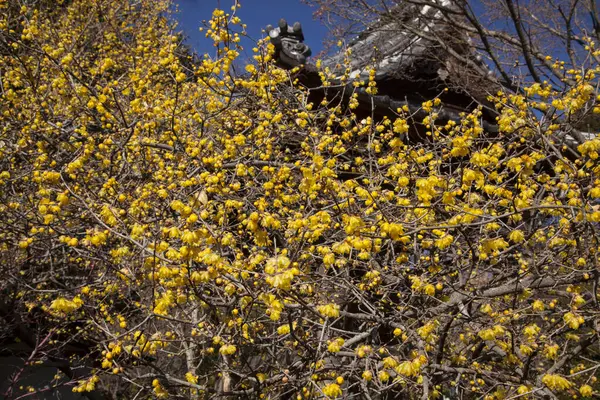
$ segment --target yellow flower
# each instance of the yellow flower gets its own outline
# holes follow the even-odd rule
[[[532,305],[532,309],[537,312],[539,312],[544,311],[545,307],[543,302],[540,300],[535,300]]]
[[[409,128],[409,125],[408,125],[406,120],[398,118],[394,121],[393,126],[393,132],[398,134],[402,134],[408,132]]]
[[[540,328],[537,324],[533,324],[526,326],[523,331],[526,336],[530,338],[533,338],[538,335],[541,329]]]
[[[345,215],[342,217],[345,227],[345,232],[349,235],[351,235],[360,230],[364,225],[364,221],[358,217]]]
[[[186,381],[191,382],[189,383],[197,384],[198,382],[198,376],[195,375],[191,372],[187,372],[185,375]]]
[[[517,394],[522,395],[523,395],[527,393],[531,390],[530,388],[524,385],[520,385],[517,390]]]
[[[337,338],[335,339],[329,343],[328,347],[328,351],[332,353],[336,353],[340,351],[342,346],[343,346],[345,341],[344,340],[343,338]]]
[[[439,322],[435,320],[431,321],[430,321],[421,327],[417,329],[417,332],[420,337],[425,340],[430,340],[434,339],[435,336],[433,335],[434,331],[438,328]]]
[[[387,382],[390,378],[390,377],[389,373],[383,370],[378,373],[378,379],[382,382]]]
[[[398,361],[396,360],[392,357],[387,357],[383,359],[383,367],[386,368],[391,369],[395,368],[398,364]]]
[[[277,328],[277,332],[279,335],[283,335],[291,333],[290,332],[290,328],[289,324],[284,324],[286,325],[282,325]]]
[[[509,235],[509,240],[510,240],[515,243],[519,243],[523,241],[525,237],[522,231],[518,230],[513,230]]]
[[[328,304],[326,305],[318,306],[317,309],[318,312],[325,317],[335,318],[339,317],[340,314],[339,309],[339,305],[335,304]]]
[[[480,310],[481,312],[486,314],[490,314],[493,310],[492,306],[488,303],[481,305]]]
[[[571,312],[564,314],[563,319],[564,321],[571,329],[576,330],[585,322],[584,318],[574,313]]]
[[[231,355],[235,353],[237,349],[235,345],[229,344],[227,345],[222,345],[219,350],[219,352],[223,355]]]
[[[533,348],[525,344],[521,344],[519,347],[520,352],[528,356],[532,354],[533,352]]]
[[[69,314],[78,309],[83,305],[83,301],[79,296],[75,296],[72,301],[62,297],[56,299],[51,303],[50,308],[54,311],[65,314]]]
[[[544,356],[549,359],[554,359],[557,357],[558,353],[559,347],[556,343],[552,345],[546,345],[543,352]]]
[[[451,246],[455,238],[451,235],[447,234],[440,238],[435,241],[435,246],[441,250],[445,249]]]
[[[334,264],[335,262],[335,255],[332,253],[327,253],[323,258],[323,264],[327,266],[330,266]]]
[[[423,289],[424,293],[430,296],[434,296],[435,294],[435,286],[431,284],[426,284]]]
[[[329,384],[323,388],[323,393],[329,398],[337,398],[342,396],[342,391],[340,387],[337,383],[333,383]]]
[[[548,388],[554,391],[562,391],[571,387],[572,383],[565,378],[559,375],[555,374],[547,374],[543,376],[542,381]]]
[[[478,334],[479,337],[484,340],[492,340],[495,338],[495,334],[493,330],[491,329],[483,329],[485,330],[481,330]]]
[[[367,345],[361,345],[356,349],[356,353],[359,358],[363,358],[368,355],[371,354],[372,350],[372,347]]]
[[[589,385],[586,384],[586,385],[581,386],[579,390],[581,396],[586,397],[591,397],[593,393],[593,388]]]
[[[395,368],[396,372],[401,375],[408,377],[410,377],[414,375],[418,372],[418,368],[415,368],[415,366],[412,361],[405,361],[401,363]]]

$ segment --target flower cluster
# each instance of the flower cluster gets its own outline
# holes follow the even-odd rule
[[[548,82],[533,83],[517,93],[503,91],[489,95],[492,111],[474,107],[451,119],[441,96],[425,100],[417,112],[404,106],[383,116],[359,106],[360,92],[377,93],[376,69],[368,68],[369,81],[346,86],[347,107],[334,94],[333,70],[317,66],[324,87],[312,92],[294,83],[299,70],[283,71],[274,62],[275,49],[268,39],[259,40],[246,67],[240,57],[245,27],[237,15],[239,2],[230,11],[216,10],[206,24],[206,36],[215,49],[212,55],[193,56],[180,42],[167,0],[129,1],[105,0],[0,2],[0,35],[7,48],[0,53],[0,253],[7,278],[0,287],[19,318],[9,318],[49,337],[31,357],[67,359],[77,371],[95,367],[73,384],[78,393],[114,385],[118,397],[197,398],[425,398],[461,397],[487,399],[592,396],[597,393],[598,293],[600,139],[576,131],[571,122],[599,112],[598,55],[590,46],[588,63],[564,74],[563,90]],[[350,63],[339,79],[350,83]],[[87,359],[74,351],[85,345]]]

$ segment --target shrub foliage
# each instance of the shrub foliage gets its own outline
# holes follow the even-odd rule
[[[573,130],[573,116],[582,119],[600,111],[598,92],[599,54],[590,38],[587,59],[577,70],[562,70],[567,87],[563,92],[539,82],[517,92],[490,93],[498,112],[497,131],[484,131],[478,108],[454,121],[439,120],[440,99],[426,101],[418,115],[399,109],[393,118],[373,119],[355,114],[356,96],[346,105],[330,101],[307,105],[307,92],[294,84],[294,73],[275,67],[269,43],[259,43],[254,62],[235,74],[245,27],[233,11],[215,11],[205,29],[218,54],[190,60],[175,33],[168,0],[4,1],[0,3],[0,241],[3,338],[29,344],[28,363],[60,363],[55,385],[67,385],[89,397],[156,398],[439,398],[443,395],[487,399],[592,396],[600,388],[595,377],[600,367],[599,252],[600,139]],[[23,396],[16,374],[6,398]]]

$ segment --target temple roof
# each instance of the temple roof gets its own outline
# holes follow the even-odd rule
[[[368,78],[368,68],[376,66],[376,80],[397,77],[417,77],[421,75],[443,75],[443,71],[437,71],[443,69],[444,57],[439,50],[439,45],[424,37],[424,34],[451,36],[447,32],[443,32],[448,26],[442,23],[444,17],[441,10],[430,5],[416,6],[410,6],[403,4],[395,7],[351,41],[348,47],[352,52],[350,64],[352,69],[351,78]],[[341,74],[340,66],[344,63],[345,50],[323,60],[323,65]],[[441,7],[452,8],[454,0],[435,0]],[[469,39],[455,37],[451,38],[457,43],[461,38],[465,43]],[[465,48],[459,51],[470,51]]]

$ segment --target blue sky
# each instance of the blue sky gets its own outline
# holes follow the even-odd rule
[[[262,36],[261,30],[268,24],[276,26],[279,19],[283,17],[291,24],[297,21],[302,22],[306,43],[313,49],[313,54],[317,54],[322,46],[322,41],[327,31],[325,27],[313,19],[312,13],[314,9],[302,3],[298,0],[240,0],[242,6],[236,13],[247,26],[247,33],[255,40]],[[179,27],[188,38],[188,43],[200,54],[214,51],[211,42],[198,30],[202,25],[201,21],[210,19],[213,9],[219,8],[229,12],[235,0],[174,0],[180,11],[177,17],[179,21]],[[242,43],[246,51],[246,58],[251,55],[252,42],[246,41]]]

